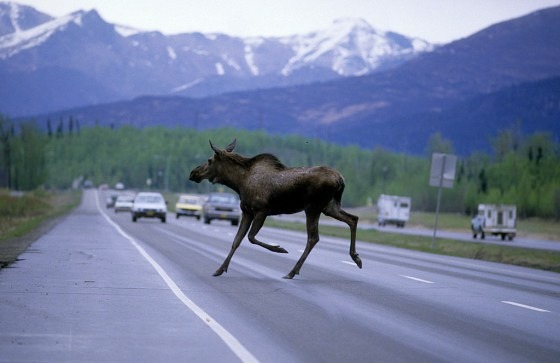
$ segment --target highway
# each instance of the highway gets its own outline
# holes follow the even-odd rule
[[[535,237],[516,237],[512,240],[503,240],[498,236],[488,236],[484,239],[474,239],[470,232],[439,230],[436,233],[436,238],[443,238],[466,242],[485,244],[491,244],[514,247],[546,250],[553,251],[560,251],[560,241],[540,239]],[[359,229],[366,229],[375,230],[387,233],[393,233],[418,236],[433,237],[433,229],[429,229],[411,226],[404,228],[399,228],[391,225],[381,227],[376,224],[362,222],[358,226]],[[301,213],[290,215],[273,216],[276,220],[300,223],[305,223],[305,215]],[[329,217],[323,217],[322,224],[342,227],[346,227],[346,225]]]
[[[281,279],[292,268],[305,246],[305,234],[264,227],[259,234],[261,241],[280,244],[289,254],[276,254],[244,241],[234,256],[228,272],[219,278],[212,276],[229,251],[237,227],[217,221],[207,226],[193,219],[176,219],[170,214],[165,224],[155,220],[132,222],[129,214],[106,209],[97,191],[87,190],[82,205],[31,246],[11,268],[0,270],[0,362],[75,362],[94,361],[119,362],[413,362],[557,362],[560,355],[560,274],[481,261],[441,256],[358,242],[357,250],[363,262],[363,269],[356,268],[348,253],[349,240],[323,236],[294,280]]]

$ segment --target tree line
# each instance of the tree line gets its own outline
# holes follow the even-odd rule
[[[131,188],[205,193],[219,187],[208,183],[196,184],[188,181],[188,172],[212,155],[208,140],[219,146],[226,146],[234,137],[238,139],[237,151],[246,156],[267,152],[275,154],[288,166],[329,165],[339,170],[345,177],[347,187],[342,202],[349,206],[373,205],[380,194],[406,195],[412,198],[413,210],[435,211],[436,189],[428,185],[432,152],[453,153],[453,144],[438,133],[433,134],[426,147],[425,154],[419,156],[396,153],[377,147],[367,150],[353,146],[342,146],[300,136],[278,136],[259,131],[247,131],[227,128],[202,131],[183,128],[172,129],[159,127],[140,129],[128,126],[117,128],[92,127],[80,128],[78,123],[70,119],[53,130],[49,127],[46,132],[33,122],[15,123],[6,117],[0,115],[0,188],[30,190],[40,187],[60,189],[72,187],[73,181],[87,179],[98,185],[104,183],[111,185],[120,182]],[[479,203],[517,204],[519,216],[526,217],[560,218],[560,147],[547,132],[524,135],[515,126],[501,132],[490,140],[493,150],[491,154],[477,152],[459,159],[454,189],[443,189],[441,211],[474,214]]]

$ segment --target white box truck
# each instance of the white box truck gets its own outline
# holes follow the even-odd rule
[[[403,228],[408,221],[410,216],[411,201],[410,197],[386,195],[381,194],[377,202],[378,216],[378,226],[384,226],[388,224],[394,224],[398,227]]]
[[[474,238],[476,239],[479,233],[482,240],[487,235],[499,235],[503,241],[507,238],[511,241],[516,235],[516,205],[510,205],[478,204],[478,215],[471,220],[471,228]]]

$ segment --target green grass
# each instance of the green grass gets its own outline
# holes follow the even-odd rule
[[[358,229],[357,238],[362,241],[419,251],[451,256],[461,257],[496,262],[533,268],[556,272],[560,272],[560,252],[549,251],[479,243],[467,242],[438,238],[433,249],[431,237],[403,235],[402,234],[382,232],[374,230],[362,230]],[[321,225],[320,234],[344,238],[349,238],[349,229],[345,228]],[[305,225],[301,223],[272,220],[266,222],[267,226],[301,231],[305,231]]]
[[[76,207],[79,203],[81,198],[81,193],[77,191],[69,192],[59,192],[53,193],[40,190],[19,196],[10,196],[7,191],[0,191],[0,267],[4,267],[15,261],[20,254],[38,237],[32,234],[38,231],[42,225],[55,218],[65,214]]]

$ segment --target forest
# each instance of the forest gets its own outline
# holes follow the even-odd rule
[[[337,169],[345,176],[346,187],[342,202],[347,206],[360,206],[374,204],[380,194],[403,195],[411,197],[413,210],[435,211],[437,189],[428,185],[432,152],[453,153],[453,144],[438,133],[434,133],[425,147],[424,155],[407,155],[386,150],[378,147],[368,150],[354,146],[341,146],[319,140],[296,136],[278,136],[259,131],[247,131],[227,128],[201,131],[191,129],[154,127],[141,129],[128,126],[118,128],[102,127],[81,128],[72,118],[59,122],[55,129],[49,124],[46,132],[32,121],[16,123],[7,117],[0,115],[0,188],[25,191],[39,189],[65,189],[89,179],[94,185],[122,183],[133,189],[154,189],[175,192],[192,192],[205,193],[221,187],[207,182],[196,184],[188,181],[188,174],[192,168],[206,161],[212,154],[208,139],[221,148],[237,137],[237,152],[247,157],[266,152],[276,154],[285,165],[292,166],[328,165]],[[492,154],[474,153],[458,160],[455,184],[453,189],[443,189],[440,211],[474,214],[479,203],[516,204],[520,217],[539,217],[560,220],[560,146],[548,133],[522,134],[519,127],[515,126],[501,131],[490,141]]]

